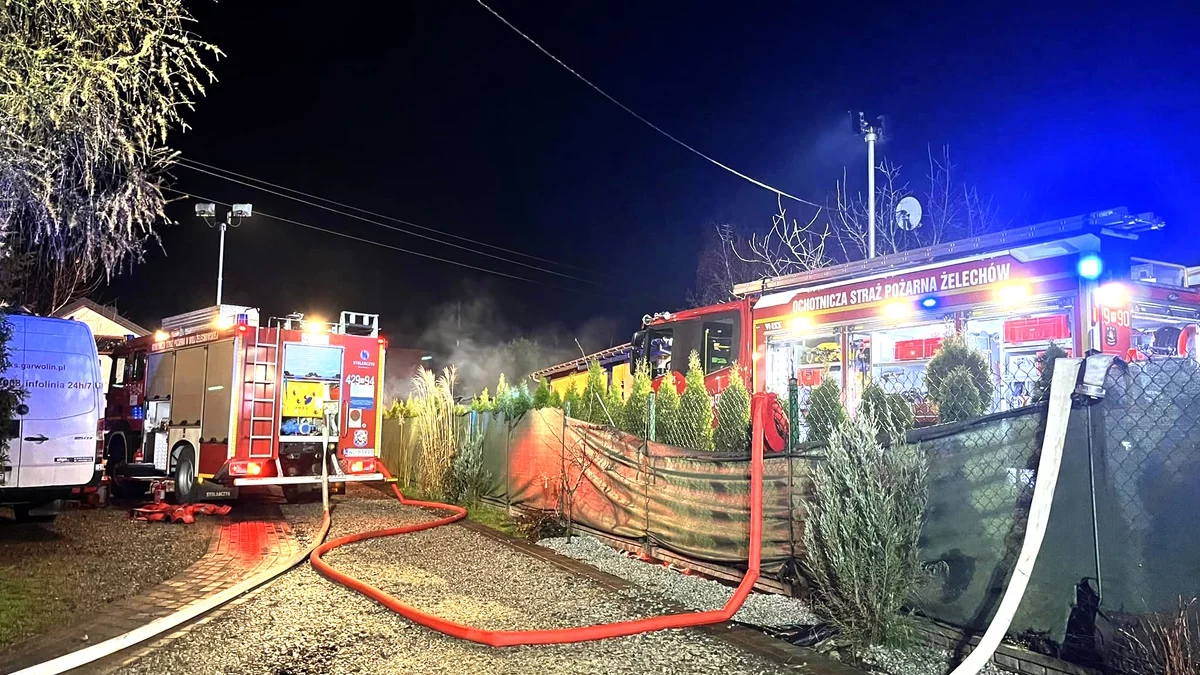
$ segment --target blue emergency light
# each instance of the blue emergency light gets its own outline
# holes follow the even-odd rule
[[[1078,263],[1078,272],[1081,277],[1088,280],[1094,280],[1100,277],[1103,270],[1103,264],[1099,256],[1092,254],[1082,256]]]
[[[920,303],[922,307],[929,309],[935,308],[938,304],[938,298],[930,296],[932,297],[927,297],[921,300]]]

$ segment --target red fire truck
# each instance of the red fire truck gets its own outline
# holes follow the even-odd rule
[[[343,311],[336,324],[304,318],[300,313],[272,320],[260,327],[256,309],[224,305],[168,318],[154,335],[127,341],[114,352],[106,415],[105,465],[116,492],[127,495],[144,494],[152,481],[167,480],[179,502],[236,498],[240,486],[281,485],[288,501],[304,499],[320,490],[323,456],[328,458],[325,468],[332,482],[383,480],[376,464],[380,446],[381,396],[386,341],[379,336],[377,315]]]
[[[1153,214],[1132,214],[1121,208],[739,285],[733,290],[740,299],[724,304],[645,317],[631,344],[633,362],[649,361],[658,375],[683,370],[690,351],[699,351],[711,392],[728,385],[729,367],[735,361],[746,366],[750,389],[786,395],[789,379],[796,378],[803,407],[807,391],[829,378],[841,388],[845,402],[853,405],[866,381],[908,398],[919,421],[933,420],[923,370],[946,334],[961,332],[988,358],[997,386],[990,410],[996,411],[1026,403],[1038,378],[1037,357],[1052,341],[1074,355],[1092,351],[1117,355],[1124,359],[1197,356],[1187,344],[1200,320],[1200,269],[1138,258],[1139,236],[1164,226]]]

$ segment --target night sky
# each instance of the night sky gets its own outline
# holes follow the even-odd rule
[[[377,3],[281,2],[194,2],[198,32],[229,55],[215,66],[219,78],[188,118],[193,129],[170,140],[186,157],[462,236],[588,269],[552,268],[596,283],[561,278],[367,224],[178,168],[176,188],[341,232],[538,280],[535,284],[500,278],[259,217],[228,233],[225,302],[261,306],[268,315],[297,311],[333,317],[339,309],[378,312],[393,343],[420,346],[424,327],[460,302],[490,302],[496,338],[610,316],[633,331],[641,314],[683,307],[705,231],[716,221],[764,227],[776,208],[775,197],[684,151],[589,89],[470,0]],[[1167,219],[1172,245],[1151,244],[1151,255],[1200,265],[1194,201],[1197,111],[1200,105],[1200,45],[1195,8],[1149,3],[1082,3],[1050,9],[1046,3],[920,3],[920,9],[865,3],[702,3],[492,0],[492,7],[592,81],[666,130],[729,165],[798,196],[823,201],[846,166],[853,181],[865,181],[865,144],[848,130],[848,108],[891,115],[894,141],[879,152],[904,165],[920,183],[927,145],[949,144],[961,175],[991,195],[1016,226],[1123,205]],[[153,327],[162,316],[213,304],[218,238],[182,202],[169,210],[179,224],[162,230],[162,247],[102,294],[131,318]]]

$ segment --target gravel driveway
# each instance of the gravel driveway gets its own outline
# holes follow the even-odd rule
[[[257,594],[117,672],[127,674],[239,673],[273,675],[336,673],[676,673],[720,672],[724,675],[789,672],[764,659],[696,631],[669,631],[574,645],[494,649],[456,640],[409,622],[357,594],[325,580],[306,565],[293,570]],[[576,626],[634,618],[658,612],[649,598],[620,596],[464,528],[449,526],[430,531],[355,544],[328,555],[330,562],[422,609],[485,628],[518,629]],[[341,498],[331,536],[432,518],[432,514],[385,499]]]
[[[0,509],[0,653],[12,643],[86,617],[108,604],[135,594],[177,574],[203,556],[220,521],[214,518],[200,518],[191,525],[138,522],[130,520],[125,509],[116,507],[99,509],[66,509],[52,522],[15,523],[9,509]]]

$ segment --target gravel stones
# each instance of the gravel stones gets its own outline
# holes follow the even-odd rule
[[[604,572],[626,580],[664,601],[695,610],[709,610],[722,608],[733,594],[733,588],[712,580],[680,573],[659,565],[647,563],[627,556],[593,537],[575,535],[569,544],[566,538],[553,538],[542,540],[539,544],[566,556],[589,564]],[[816,624],[818,620],[806,603],[800,600],[775,594],[751,593],[733,620],[755,625],[772,627],[802,624]]]
[[[872,672],[886,673],[890,675],[944,675],[951,670],[952,654],[948,651],[917,647],[903,649],[875,646],[869,648],[859,655]],[[982,675],[1006,675],[1006,671],[1002,670],[993,663],[989,662],[978,672]]]
[[[730,675],[789,672],[770,662],[698,631],[674,630],[581,644],[494,649],[451,638],[409,622],[360,595],[327,581],[305,564],[260,591],[119,671],[125,675],[236,673],[272,675],[305,675],[311,673],[678,673],[717,672]],[[360,542],[329,553],[328,562],[426,611],[484,628],[521,629],[578,626],[635,618],[659,612],[654,603],[619,595],[467,529],[449,526],[411,534]],[[358,498],[339,498],[330,536],[433,519],[434,513],[383,500]]]

